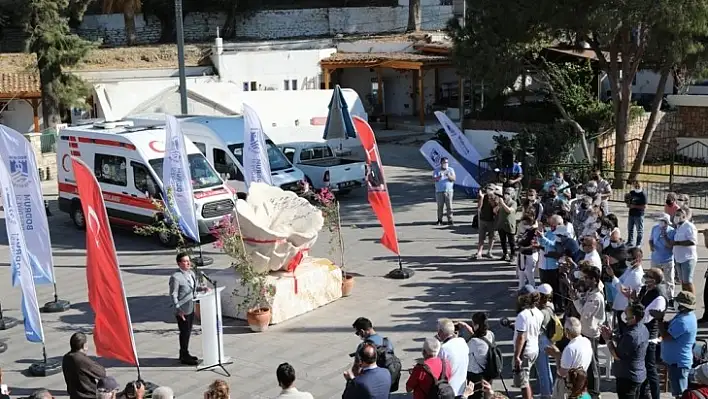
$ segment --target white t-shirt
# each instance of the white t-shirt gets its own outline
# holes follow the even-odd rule
[[[515,343],[519,333],[526,333],[526,341],[524,353],[526,355],[537,355],[539,352],[539,337],[543,321],[543,314],[539,309],[535,308],[525,309],[517,315],[515,322],[515,328],[514,341]]]
[[[479,338],[473,337],[468,341],[469,353],[469,357],[468,372],[479,374],[483,373],[487,363],[487,357],[489,349],[489,345],[483,340]],[[492,331],[487,331],[485,337],[487,341],[494,343],[495,337]]]
[[[697,242],[697,230],[694,224],[688,221],[686,221],[678,226],[675,231],[674,241],[691,241],[695,243]],[[696,245],[691,246],[673,246],[673,253],[676,263],[683,263],[688,261],[697,259],[697,252]]]
[[[569,342],[567,346],[564,349],[561,356],[560,367],[566,370],[574,369],[582,367],[583,371],[587,371],[593,357],[593,352],[591,342],[586,338],[582,336],[578,336]]]
[[[463,338],[459,337],[455,337],[442,344],[438,357],[449,362],[451,369],[451,376],[449,383],[452,388],[458,396],[463,394],[466,386],[466,381],[469,359],[469,347]]]

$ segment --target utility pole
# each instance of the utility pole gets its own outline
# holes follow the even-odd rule
[[[186,84],[186,73],[184,53],[184,38],[183,15],[183,4],[182,0],[175,0],[176,35],[177,37],[178,61],[179,79],[179,89],[181,104],[181,113],[184,115],[188,114],[188,104]]]

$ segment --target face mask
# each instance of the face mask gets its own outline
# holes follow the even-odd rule
[[[673,218],[674,223],[678,225],[679,224],[683,223],[684,221],[685,220],[681,217],[677,216]]]
[[[582,277],[582,273],[578,270],[577,269],[574,273],[574,277],[577,281],[578,280]]]
[[[550,232],[551,230],[551,228],[549,227],[545,227],[544,230],[546,232]]]
[[[610,245],[614,248],[619,248],[617,247],[621,246],[621,242],[610,242]]]
[[[558,184],[562,183],[562,179],[558,177],[557,177],[553,179],[554,183]]]
[[[604,236],[610,235],[608,234],[610,233],[609,230],[605,229],[604,229],[601,230],[601,235]]]
[[[511,195],[508,193],[507,193],[503,195],[504,199],[507,200],[511,198]]]
[[[642,188],[634,188],[634,190],[636,193],[640,193],[642,192]]]
[[[660,221],[659,224],[660,227],[663,228],[667,228],[668,226],[667,222],[663,221]]]

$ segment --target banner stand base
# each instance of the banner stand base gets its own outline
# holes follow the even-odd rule
[[[70,309],[70,302],[66,300],[55,300],[57,301],[52,301],[45,304],[40,310],[44,313],[58,313],[66,311]]]
[[[17,319],[9,317],[4,317],[0,319],[0,330],[6,330],[16,326],[17,325],[21,322]]]
[[[407,279],[413,276],[416,273],[412,270],[407,268],[404,268],[400,267],[402,268],[397,268],[389,272],[386,276],[387,278],[394,279]]]
[[[206,256],[199,256],[195,257],[192,257],[191,260],[197,267],[201,267],[208,266],[214,263],[214,259],[210,257]]]
[[[0,354],[6,352],[8,348],[7,344],[3,343],[0,343]]]
[[[34,377],[42,377],[51,376],[60,373],[62,370],[61,363],[58,361],[46,361],[32,364],[28,369],[29,374]]]

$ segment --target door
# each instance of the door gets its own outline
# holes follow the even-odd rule
[[[229,186],[237,190],[237,192],[246,192],[246,187],[244,181],[244,176],[239,166],[231,155],[221,148],[216,147],[212,147],[211,154],[213,158],[212,164],[217,172],[221,175],[223,180],[227,182]]]
[[[130,185],[132,185],[131,201],[135,208],[132,215],[128,215],[132,221],[138,224],[152,224],[154,220],[155,211],[157,207],[153,202],[162,198],[161,192],[157,183],[150,170],[146,165],[139,161],[131,160],[130,164],[131,178]]]

